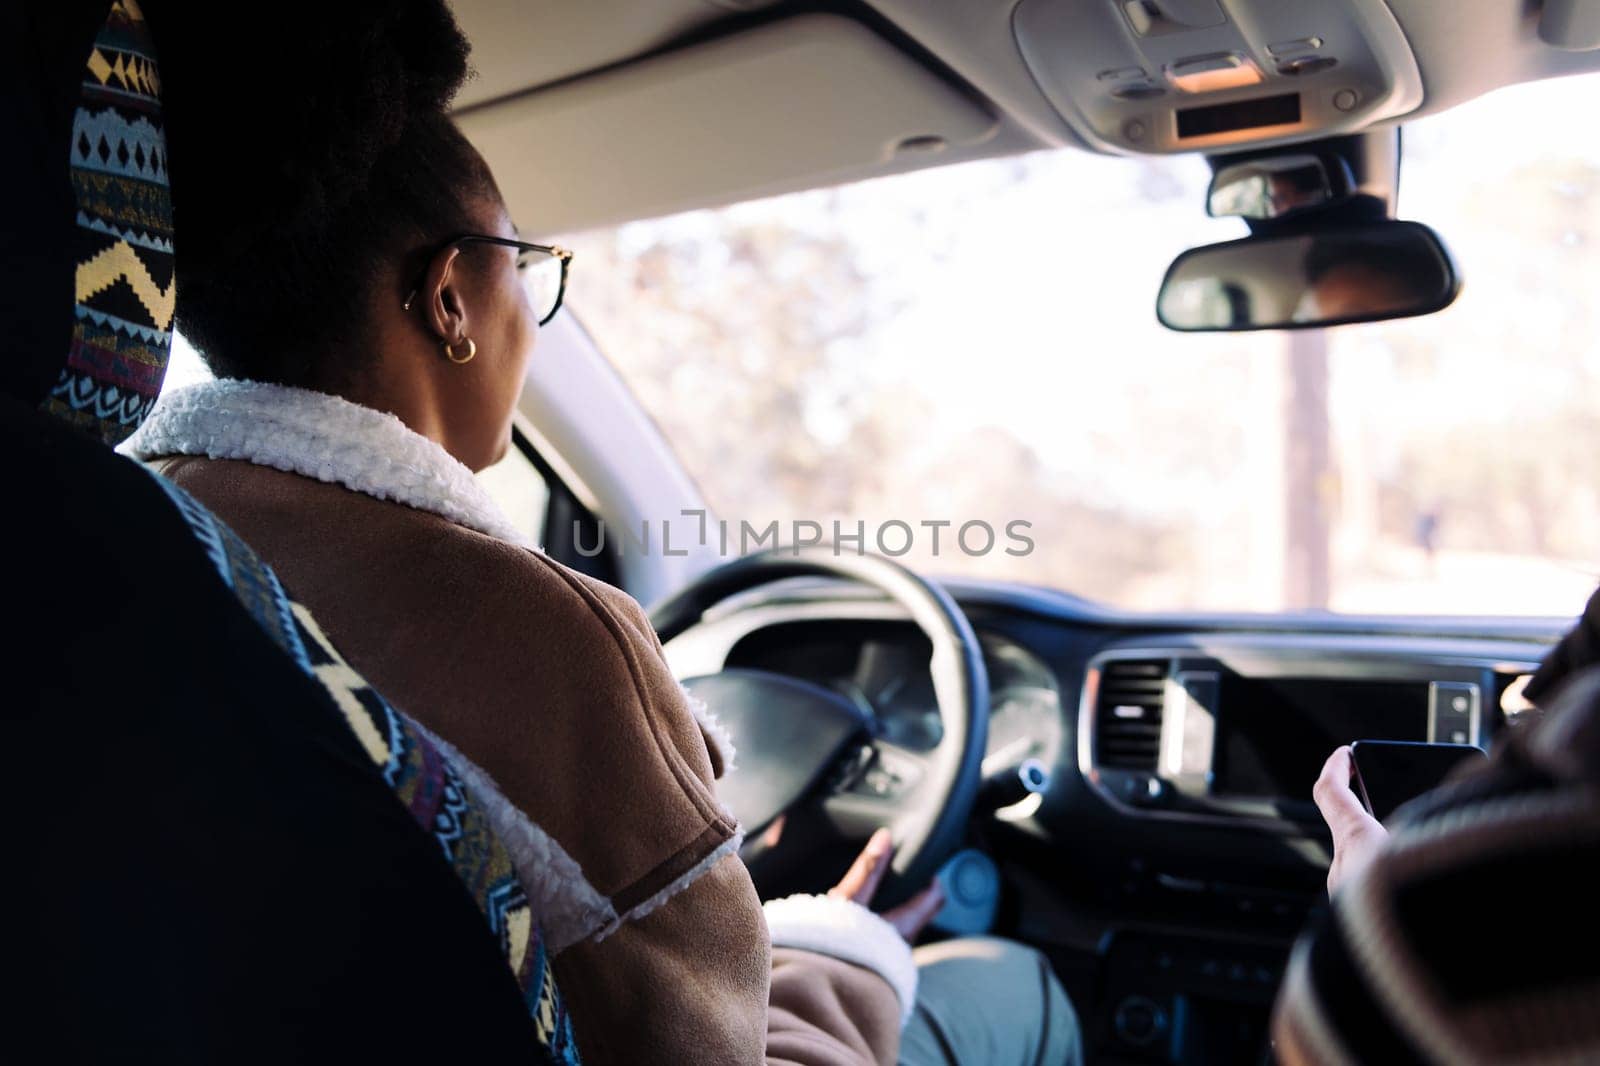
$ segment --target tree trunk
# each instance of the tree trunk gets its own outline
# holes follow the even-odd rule
[[[1321,330],[1296,330],[1287,333],[1287,368],[1284,413],[1285,494],[1286,516],[1285,530],[1284,605],[1290,609],[1327,609],[1330,596],[1330,538],[1333,473],[1331,458],[1329,411],[1329,380],[1326,333]]]

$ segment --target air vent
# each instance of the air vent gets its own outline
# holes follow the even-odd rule
[[[1110,660],[1103,665],[1096,706],[1096,761],[1100,767],[1153,772],[1158,764],[1164,693],[1168,675],[1168,662],[1164,660]]]

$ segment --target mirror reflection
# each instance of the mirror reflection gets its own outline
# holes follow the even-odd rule
[[[1438,237],[1428,227],[1412,222],[1385,221],[1352,227],[1277,236],[1258,236],[1184,252],[1170,267],[1158,300],[1158,318],[1169,328],[1182,331],[1222,331],[1319,326],[1411,316],[1437,311],[1451,304],[1460,285],[1449,257]]]
[[[1240,217],[1263,220],[1279,218],[1303,209],[1323,206],[1335,200],[1335,191],[1323,162],[1314,155],[1304,154],[1253,160],[1221,167],[1213,177],[1207,197],[1207,213],[1213,217]]]

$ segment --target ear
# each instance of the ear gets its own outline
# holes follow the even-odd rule
[[[423,319],[439,343],[457,343],[467,332],[468,326],[465,300],[459,282],[462,275],[454,268],[459,264],[460,252],[459,247],[450,247],[437,254],[427,268],[420,288],[414,299],[421,304],[420,311]],[[412,310],[418,310],[414,302]]]

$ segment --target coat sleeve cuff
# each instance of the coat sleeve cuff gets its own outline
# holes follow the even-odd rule
[[[821,895],[794,895],[766,902],[763,907],[773,947],[798,949],[827,955],[874,971],[886,980],[899,999],[901,1027],[911,1018],[917,986],[917,971],[910,946],[892,925],[857,902]]]

